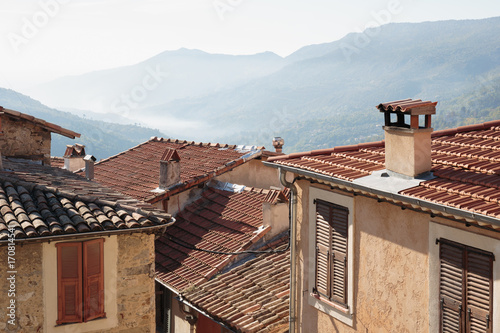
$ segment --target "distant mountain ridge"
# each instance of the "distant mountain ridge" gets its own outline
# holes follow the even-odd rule
[[[0,88],[0,105],[6,108],[22,112],[53,123],[81,134],[81,137],[74,140],[56,134],[52,134],[52,141],[51,154],[54,156],[63,156],[67,144],[80,143],[86,145],[86,152],[93,155],[99,160],[114,155],[140,143],[146,141],[153,136],[161,137],[165,135],[159,131],[152,129],[135,125],[122,125],[89,119],[84,119],[68,112],[64,112],[50,108],[31,98],[9,89]]]
[[[406,98],[420,98],[438,101],[438,114],[450,112],[441,107],[457,107],[452,102],[470,94],[497,77],[500,72],[500,17],[490,19],[415,23],[392,23],[361,33],[352,33],[337,41],[303,47],[284,59],[272,54],[245,56],[210,55],[202,51],[188,50],[168,51],[139,64],[143,70],[146,63],[152,69],[160,60],[177,66],[170,76],[165,76],[162,88],[149,91],[143,101],[131,101],[133,105],[120,109],[129,116],[153,125],[177,137],[214,142],[236,142],[268,146],[272,136],[280,135],[286,139],[285,151],[306,150],[360,142],[380,137],[382,120],[374,106],[379,103]],[[121,69],[106,71],[107,81],[118,85],[126,81],[130,90],[141,86],[141,75],[123,77],[118,73]],[[77,92],[90,101],[97,88],[84,86],[85,77],[74,77],[66,86],[77,85]],[[60,86],[48,84],[44,89],[64,101],[57,93]],[[117,96],[114,92],[103,85],[99,87],[100,95]],[[78,108],[83,107],[78,105],[66,105]]]

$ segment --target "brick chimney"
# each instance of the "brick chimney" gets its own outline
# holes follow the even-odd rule
[[[78,143],[73,145],[67,145],[66,151],[64,155],[64,168],[68,170],[73,172],[77,170],[81,169],[85,167],[85,163],[84,158],[86,156],[85,149],[85,145],[79,144]]]
[[[275,151],[278,153],[282,153],[282,148],[284,145],[284,139],[283,139],[280,137],[274,137],[273,140],[273,146],[275,147]]]
[[[385,166],[387,170],[406,176],[413,178],[419,175],[425,174],[431,170],[432,163],[431,156],[431,134],[433,130],[431,127],[431,115],[436,113],[436,102],[407,99],[381,104],[376,107],[385,115],[385,126],[383,127],[385,131]],[[423,116],[421,120],[419,116]]]
[[[159,188],[164,190],[171,186],[181,182],[180,157],[176,149],[166,149],[163,155],[160,160],[160,167]]]

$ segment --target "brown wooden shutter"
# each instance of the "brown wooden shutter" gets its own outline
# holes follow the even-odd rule
[[[464,289],[463,285],[464,271],[463,259],[464,253],[464,247],[457,245],[440,240],[440,291],[441,313],[441,332],[446,333],[451,333],[464,332],[463,328],[464,324],[463,319]]]
[[[103,253],[103,239],[95,239],[97,240],[88,241],[83,243],[83,277],[84,299],[84,321],[86,321],[105,316],[104,307],[104,276]]]
[[[347,255],[348,233],[348,210],[345,208],[337,206],[331,206],[332,222],[331,224],[332,228],[332,240],[333,264],[331,269],[332,293],[332,299],[342,304],[347,305]]]
[[[488,333],[492,333],[492,305],[493,285],[492,281],[493,263],[494,258],[492,253],[487,252],[443,239],[440,239],[440,289],[441,311],[441,332]]]
[[[320,200],[315,200],[316,204],[316,291],[329,299],[339,303],[343,305],[347,305],[347,255],[348,233],[348,212],[347,208]]]
[[[318,293],[330,299],[329,289],[330,290],[330,274],[331,238],[332,240],[330,223],[328,222],[330,219],[330,210],[329,206],[317,200],[316,205],[316,289]]]
[[[492,280],[493,254],[470,249],[467,253],[466,297],[467,301],[467,332],[473,333],[486,332],[492,332]]]
[[[81,243],[60,243],[56,245],[57,251],[58,279],[58,317],[57,324],[80,322],[82,321],[82,248]]]

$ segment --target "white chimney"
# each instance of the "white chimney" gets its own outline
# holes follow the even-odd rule
[[[398,174],[414,178],[419,175],[424,174],[430,171],[432,166],[431,151],[431,134],[433,130],[431,127],[431,115],[436,113],[436,102],[407,99],[381,104],[376,107],[385,115],[385,126],[383,127],[385,131],[385,166],[387,170],[394,172]],[[425,120],[421,127],[419,116],[424,116]],[[409,123],[405,122],[405,117],[410,120]]]
[[[86,155],[83,160],[84,160],[85,164],[85,175],[88,180],[93,180],[94,178],[94,166],[96,159],[93,155]]]
[[[164,190],[173,185],[177,184],[181,182],[180,157],[177,150],[168,148],[164,153],[160,160],[160,165],[159,188]]]

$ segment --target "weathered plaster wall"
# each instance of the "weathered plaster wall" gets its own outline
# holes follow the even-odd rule
[[[15,120],[4,114],[1,118],[2,124],[1,128],[4,134],[0,136],[0,150],[3,156],[20,156],[43,155],[43,163],[49,165],[50,161],[51,133],[28,121],[22,120]]]
[[[10,303],[10,299],[9,294],[10,284],[7,278],[12,274],[8,273],[8,246],[0,246],[0,331],[5,332],[42,332],[44,319],[42,273],[42,244],[23,245],[17,244],[15,247],[15,269],[17,272],[15,282],[15,302],[16,306],[15,321],[15,326],[8,324],[7,321],[11,319],[7,315],[7,308]]]
[[[93,320],[86,323],[79,323],[56,326],[57,312],[57,252],[55,246],[56,242],[21,245],[16,245],[16,327],[7,326],[7,308],[9,300],[7,296],[9,286],[7,282],[7,247],[0,246],[0,331],[13,332],[123,332],[132,333],[155,332],[155,298],[153,273],[152,269],[154,261],[154,235],[135,233],[136,234],[106,237],[104,244],[104,264],[105,304],[106,318]]]
[[[255,187],[267,189],[272,186],[283,188],[279,180],[278,170],[277,169],[264,166],[261,160],[254,159],[247,162],[226,173],[216,177],[217,180],[236,184],[242,184],[251,187]]]
[[[309,262],[315,260],[314,253],[310,253],[308,243],[315,235],[309,235],[309,182],[299,181],[298,205],[297,209],[298,225],[298,288],[297,292],[298,302],[298,327],[300,332],[428,332],[428,237],[429,215],[418,213],[385,203],[379,203],[375,200],[360,196],[354,197],[354,240],[354,264],[353,268],[354,282],[350,287],[354,289],[353,327],[349,326],[318,310],[309,304],[308,299],[311,292],[308,279]],[[331,189],[324,186],[325,191]]]

